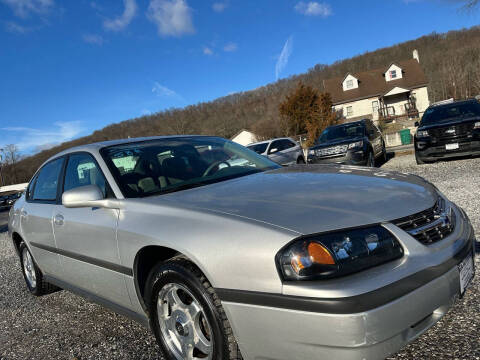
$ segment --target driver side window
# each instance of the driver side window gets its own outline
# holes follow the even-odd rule
[[[107,195],[107,182],[97,164],[91,155],[83,153],[79,154],[74,154],[69,157],[65,174],[64,187],[63,191],[66,191],[88,185],[97,185],[101,190],[105,198]]]

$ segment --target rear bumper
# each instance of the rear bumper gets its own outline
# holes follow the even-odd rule
[[[264,359],[277,360],[306,359],[312,360],[329,359],[347,360],[360,359],[384,359],[421,335],[445,315],[460,295],[460,277],[457,265],[467,256],[474,254],[474,231],[463,212],[463,229],[451,243],[458,243],[462,239],[470,239],[451,257],[440,264],[426,269],[377,290],[354,297],[334,299],[319,299],[294,296],[276,295],[268,301],[245,297],[238,300],[219,291],[219,295],[245,360]],[[449,245],[444,251],[453,250]]]
[[[415,148],[416,156],[422,160],[427,161],[433,161],[438,160],[444,158],[450,158],[466,156],[471,156],[480,155],[480,140],[464,141],[453,140],[436,144],[415,140]],[[446,145],[450,143],[458,143],[459,148],[454,150],[446,150]]]

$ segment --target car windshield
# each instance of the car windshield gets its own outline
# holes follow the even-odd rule
[[[211,137],[176,137],[116,145],[102,149],[101,153],[124,195],[129,198],[141,197],[178,191],[278,168],[280,166],[266,158],[240,145],[221,138]]]
[[[431,107],[426,110],[422,119],[421,122],[422,125],[431,125],[437,123],[447,122],[452,120],[456,118],[467,118],[471,117],[480,116],[480,103],[476,102],[467,102],[469,103],[454,104],[444,105],[436,107]]]
[[[264,154],[267,149],[268,143],[259,143],[261,144],[257,144],[246,146],[250,149],[259,154]]]
[[[364,128],[363,124],[357,123],[352,124],[345,124],[326,128],[321,134],[318,140],[318,144],[319,143],[329,142],[335,140],[343,140],[351,138],[355,138],[364,136]]]

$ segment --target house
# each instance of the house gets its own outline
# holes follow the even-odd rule
[[[253,143],[257,141],[257,139],[256,135],[249,131],[244,129],[242,129],[231,139],[232,141],[240,144],[245,146],[249,144]]]
[[[345,77],[325,80],[324,84],[325,90],[331,94],[335,111],[342,111],[344,117],[348,120],[367,117],[376,121],[382,118],[394,118],[400,116],[407,116],[411,118],[421,116],[430,104],[427,89],[428,81],[419,62],[418,50],[414,50],[412,59],[392,63],[384,68],[355,73],[348,73]]]

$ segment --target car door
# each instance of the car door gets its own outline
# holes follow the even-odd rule
[[[39,170],[30,183],[27,189],[25,205],[20,209],[20,225],[22,233],[36,262],[44,274],[49,275],[54,275],[61,272],[61,268],[58,256],[56,253],[56,246],[53,234],[52,221],[52,215],[59,196],[59,185],[65,158],[61,157],[53,160],[47,163]]]
[[[55,206],[53,217],[54,234],[63,270],[63,280],[77,288],[99,297],[113,302],[124,307],[130,307],[131,303],[127,291],[124,277],[127,271],[121,264],[117,246],[116,229],[119,214],[119,210],[93,207],[66,208],[61,203]],[[62,193],[69,190],[88,185],[97,185],[102,191],[105,197],[113,196],[106,180],[97,162],[91,154],[83,152],[69,155],[66,165]]]
[[[268,149],[267,156],[273,161],[279,164],[283,164],[288,161],[286,155],[281,151],[284,150],[284,145],[282,141],[283,140],[273,140]]]
[[[297,158],[299,154],[300,146],[296,143],[293,141],[289,139],[283,139],[282,141],[281,139],[283,149],[282,152],[284,154],[285,160],[284,164],[288,164],[295,163],[297,162]]]

